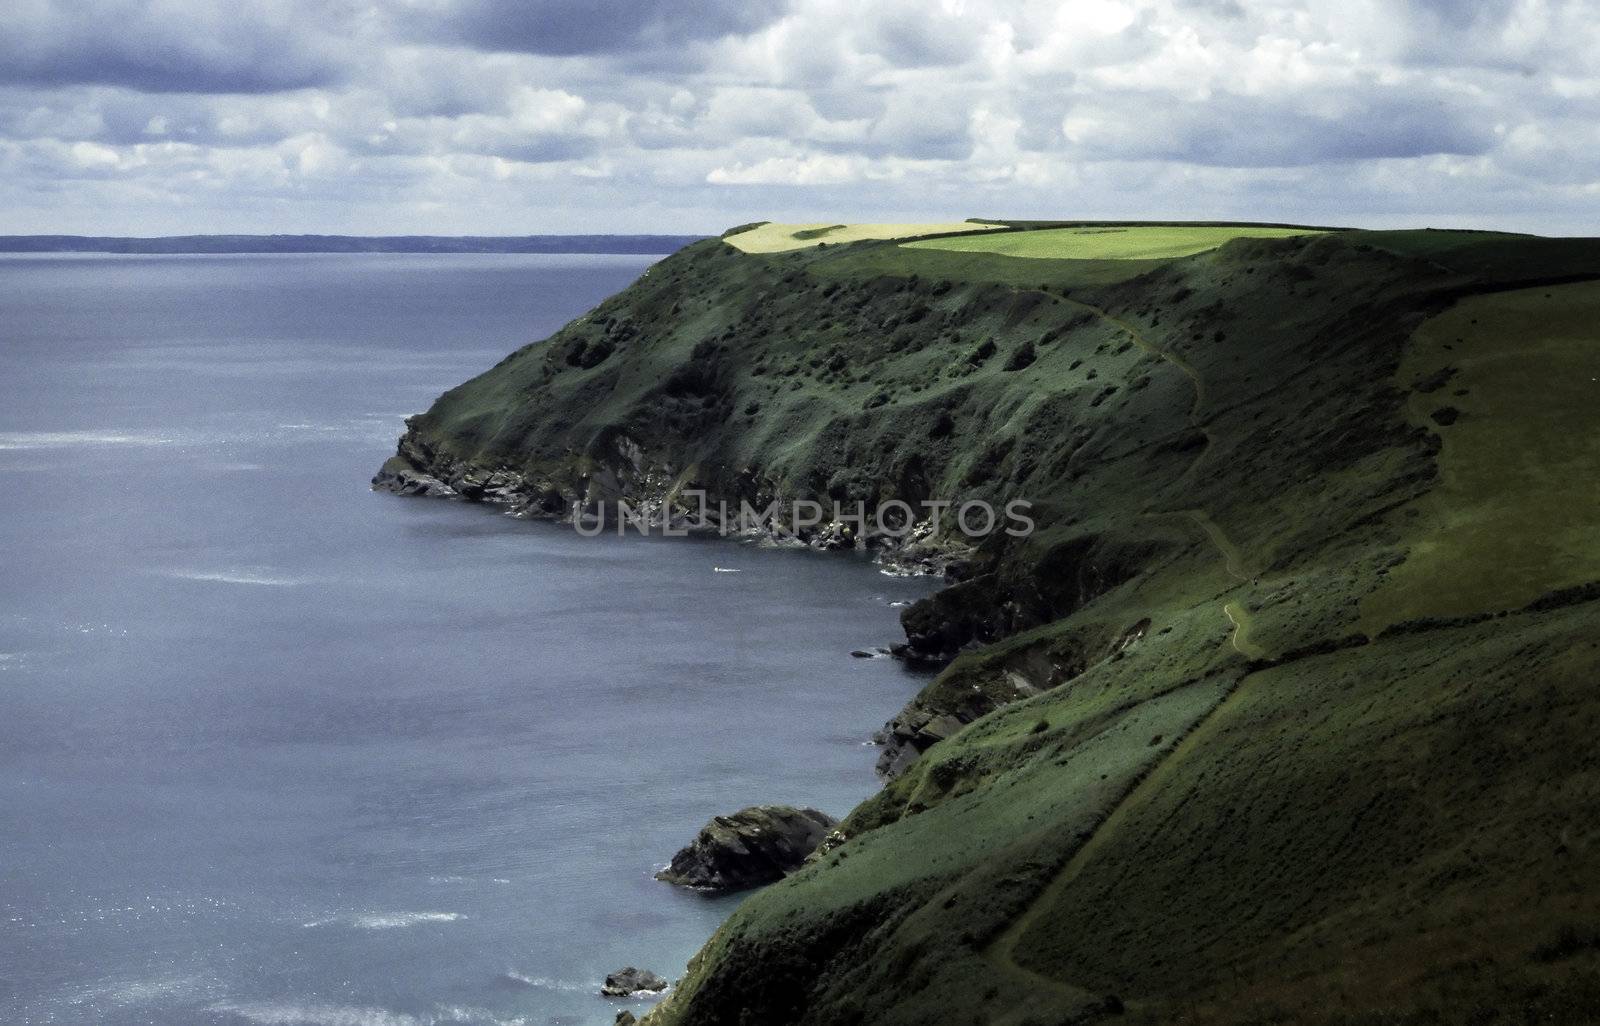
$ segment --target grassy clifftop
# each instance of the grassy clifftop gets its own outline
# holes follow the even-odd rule
[[[1600,243],[1484,233],[1258,230],[1053,223],[883,240],[825,225],[750,228],[802,244],[755,253],[716,239],[689,246],[544,343],[524,348],[417,417],[379,481],[402,490],[452,491],[558,517],[615,494],[671,505],[691,485],[725,498],[1032,500],[1037,531],[967,547],[945,528],[910,551],[961,556],[953,586],[905,613],[909,655],[950,664],[887,728],[884,767],[895,778],[843,824],[844,838],[798,875],[749,899],[710,942],[654,1020],[672,1023],[1193,1021],[1462,1022],[1576,1021],[1599,1001],[1600,785],[1593,745],[1600,561],[1600,384]],[[811,538],[836,545],[848,536],[823,524]]]

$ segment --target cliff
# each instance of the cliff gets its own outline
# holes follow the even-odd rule
[[[522,349],[413,418],[378,487],[501,503],[520,514],[581,520],[620,497],[657,522],[721,529],[692,498],[766,504],[1031,503],[1032,533],[971,535],[925,516],[908,536],[828,520],[792,533],[817,547],[868,546],[896,565],[948,573],[949,588],[905,611],[903,657],[946,667],[882,732],[886,789],[852,813],[809,866],[742,904],[653,1017],[655,1023],[1195,1021],[1515,1021],[1570,1012],[1597,997],[1596,899],[1595,643],[1600,396],[1600,243],[1484,233],[1278,231],[1171,246],[1185,228],[1050,225],[1003,231],[1006,253],[967,233],[825,245],[830,227],[792,234],[769,225],[690,245],[546,341]],[[1120,255],[1098,235],[1157,231],[1174,256]]]

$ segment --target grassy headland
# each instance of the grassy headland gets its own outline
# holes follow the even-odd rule
[[[1313,229],[1248,226],[1233,227],[1182,225],[1141,227],[1108,225],[1042,229],[977,237],[927,239],[905,243],[908,248],[948,250],[1030,258],[1095,260],[1108,259],[1165,260],[1211,250],[1234,238],[1283,238],[1314,233]]]
[[[1327,231],[1285,227],[1009,225],[980,235],[860,240],[834,225],[784,226],[793,245],[752,253],[719,239],[690,245],[545,342],[524,348],[415,417],[381,484],[458,493],[556,517],[615,494],[670,505],[690,486],[730,499],[1032,500],[1037,531],[967,547],[947,529],[893,555],[956,557],[951,587],[905,612],[909,656],[949,664],[885,729],[887,784],[806,869],[741,905],[652,1018],[655,1023],[1325,1023],[1586,1022],[1600,1006],[1600,697],[1600,532],[1600,384],[1600,242],[1484,233]],[[812,539],[835,545],[847,536],[825,524]]]
[[[993,231],[997,226],[972,222],[918,223],[834,224],[821,223],[798,225],[767,222],[724,235],[726,242],[744,252],[756,254],[785,252],[809,247],[872,240],[887,240],[921,237],[942,233],[969,233]]]

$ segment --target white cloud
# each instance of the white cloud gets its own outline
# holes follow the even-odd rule
[[[88,169],[115,167],[121,163],[121,159],[117,151],[112,148],[89,142],[77,142],[70,147],[70,152],[73,159],[79,166]]]
[[[814,155],[803,157],[772,157],[748,165],[740,164],[716,167],[707,174],[706,181],[718,185],[807,185],[838,184],[857,180],[863,176],[861,161],[843,156]]]

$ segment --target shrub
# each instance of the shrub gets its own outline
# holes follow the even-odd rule
[[[1033,364],[1038,357],[1034,343],[1030,341],[1025,341],[1012,352],[1006,364],[1004,369],[1009,372],[1019,371]]]

